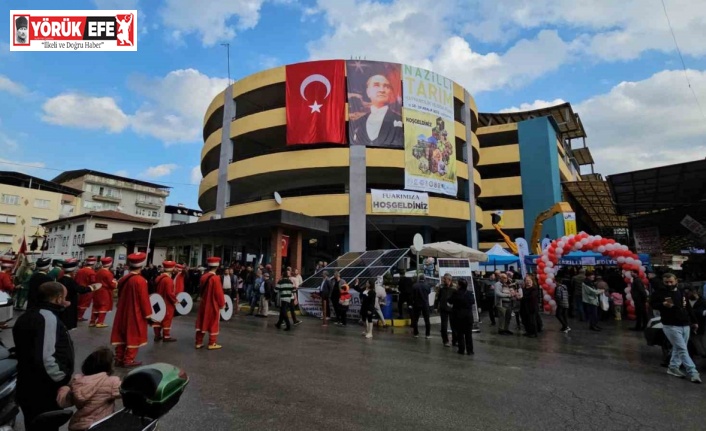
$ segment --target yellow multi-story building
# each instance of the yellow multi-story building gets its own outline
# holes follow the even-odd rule
[[[42,236],[46,233],[40,224],[53,220],[74,215],[80,206],[80,197],[83,191],[17,172],[0,171],[0,253],[10,250],[17,251],[21,245],[23,238],[27,238],[28,246],[31,242],[34,234]]]

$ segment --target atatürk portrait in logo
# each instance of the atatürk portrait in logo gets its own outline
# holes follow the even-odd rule
[[[20,16],[15,19],[15,34],[14,43],[17,45],[25,45],[29,44],[29,34],[28,32],[29,20],[27,16]]]

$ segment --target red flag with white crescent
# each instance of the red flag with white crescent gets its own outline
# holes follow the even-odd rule
[[[347,144],[345,111],[346,93],[345,60],[327,60],[302,63],[286,66],[286,141],[288,145],[326,143]]]

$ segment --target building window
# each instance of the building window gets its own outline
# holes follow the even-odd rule
[[[83,245],[85,240],[85,234],[81,234],[80,239],[80,244]]]
[[[84,230],[84,226],[86,225],[77,225],[76,228],[76,232],[83,232]]]
[[[5,243],[3,244],[12,243],[13,241],[13,236],[11,235],[4,234],[0,234],[0,243]]]
[[[164,201],[164,199],[162,198],[146,195],[147,194],[138,193],[137,196],[136,200],[138,203],[142,203],[156,205],[161,205]]]
[[[117,210],[118,206],[117,204],[86,201],[85,201],[84,200],[83,207],[92,211],[113,210]]]
[[[106,197],[117,198],[117,199],[121,198],[121,191],[118,189],[107,187],[96,185],[91,185],[90,190],[93,195],[97,195]]]
[[[48,220],[49,219],[42,218],[38,218],[32,217],[31,222],[31,226],[35,227],[39,226],[43,223],[47,222]]]
[[[16,195],[2,194],[2,202],[3,204],[12,205],[19,205],[20,201],[20,197]]]
[[[73,235],[73,244],[74,246],[77,245],[77,235]]]
[[[34,202],[34,207],[37,208],[47,209],[50,208],[50,200],[44,199],[35,199]]]
[[[0,214],[0,223],[9,224],[16,224],[16,216],[4,214]]]
[[[144,217],[156,218],[160,218],[161,216],[160,212],[157,210],[151,210],[143,208],[136,208],[135,213],[136,215]]]
[[[108,224],[100,223],[96,223],[95,225],[95,229],[103,229],[103,230],[108,228]]]

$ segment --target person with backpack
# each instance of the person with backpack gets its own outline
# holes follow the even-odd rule
[[[559,330],[564,333],[568,333],[571,329],[568,325],[568,316],[570,303],[569,300],[569,294],[568,289],[565,284],[559,283],[555,290],[555,296],[554,298],[557,305],[556,310],[556,316],[563,327]]]

